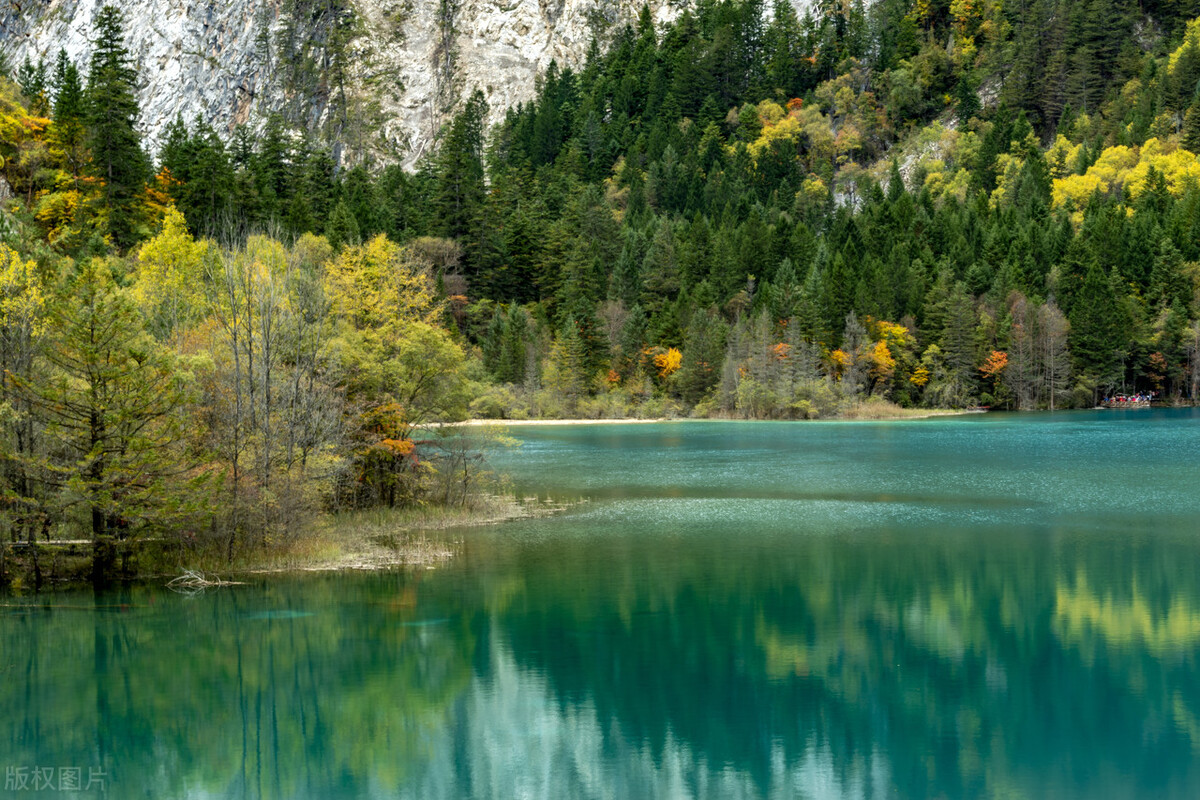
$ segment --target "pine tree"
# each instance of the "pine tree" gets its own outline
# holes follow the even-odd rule
[[[85,122],[87,112],[83,89],[78,69],[68,58],[65,50],[59,50],[52,83],[54,92],[52,140],[56,153],[64,168],[77,178],[82,174],[86,160],[86,144],[87,132]]]
[[[980,105],[977,93],[972,81],[967,73],[962,73],[955,87],[954,96],[956,102],[955,109],[955,114],[961,128],[965,129],[970,119],[979,113]]]
[[[1195,154],[1200,154],[1200,100],[1196,100],[1189,106],[1184,118],[1181,139],[1183,147]]]
[[[135,126],[139,115],[139,107],[135,96],[137,75],[124,42],[123,19],[120,11],[112,6],[103,6],[96,19],[96,31],[85,96],[93,174],[102,181],[102,196],[107,210],[107,228],[114,244],[124,250],[138,239],[142,211],[139,198],[149,172],[149,166]]]
[[[793,5],[789,0],[772,0],[772,20],[766,31],[765,42],[768,60],[766,68],[766,80],[768,88],[780,91],[785,97],[790,98],[800,94],[802,77],[801,55],[800,48],[803,43],[802,30]]]
[[[331,246],[338,250],[345,245],[357,245],[362,241],[357,221],[347,205],[345,199],[340,199],[328,219],[325,228],[325,234]]]
[[[1070,347],[1078,372],[1093,381],[1097,389],[1103,390],[1119,385],[1124,377],[1124,363],[1127,345],[1127,324],[1112,281],[1100,266],[1093,261],[1087,271],[1070,313]]]
[[[502,308],[497,306],[480,343],[480,348],[483,364],[497,381],[506,381],[508,377],[504,366],[501,362],[501,355],[506,325],[506,318]]]
[[[483,132],[488,107],[482,92],[477,90],[451,124],[448,133],[439,148],[437,159],[438,186],[434,204],[440,219],[440,234],[452,237],[463,236],[469,232],[473,216],[478,212],[483,200]]]
[[[287,207],[288,188],[291,181],[292,152],[286,137],[284,121],[278,114],[272,114],[267,118],[256,153],[250,164],[250,170],[254,174],[259,202],[259,222],[280,222]]]
[[[1166,383],[1164,388],[1167,393],[1178,396],[1183,393],[1186,381],[1187,344],[1186,339],[1187,317],[1184,307],[1179,301],[1175,301],[1171,306],[1163,310],[1156,322],[1156,330],[1155,343],[1165,365],[1165,375]]]
[[[725,346],[725,326],[715,308],[697,308],[693,313],[684,335],[681,367],[674,376],[674,384],[685,403],[694,404],[707,394],[719,381],[721,374],[721,361]]]
[[[180,114],[167,125],[158,156],[159,168],[168,170],[173,180],[185,184],[189,179],[193,156],[191,152],[192,142],[191,133]]]
[[[499,355],[499,363],[498,376],[500,380],[521,384],[534,375],[536,371],[530,361],[535,352],[530,339],[533,333],[532,323],[527,312],[518,305],[512,304],[504,321],[503,334]]]
[[[159,155],[160,166],[170,171],[173,180],[179,182],[173,193],[178,207],[185,215],[192,230],[209,235],[216,235],[228,226],[233,210],[235,175],[225,144],[213,128],[198,116],[190,133],[180,117],[168,126],[166,138]]]
[[[947,372],[948,396],[953,399],[955,405],[965,404],[975,393],[977,373],[975,369],[975,341],[976,316],[973,302],[963,281],[954,283],[945,304],[945,321],[941,336],[941,349],[944,354]]]
[[[635,304],[631,308],[619,334],[618,341],[621,357],[621,367],[626,373],[639,365],[642,357],[642,353],[646,342],[647,318],[640,305]]]
[[[1168,236],[1164,235],[1160,239],[1158,249],[1151,272],[1146,298],[1160,310],[1166,309],[1177,303],[1186,308],[1191,299],[1191,283],[1183,273],[1183,258]]]
[[[27,55],[17,74],[17,81],[22,93],[29,102],[29,110],[36,114],[44,114],[48,107],[47,92],[47,74],[44,60],[40,59],[35,66]]]
[[[587,392],[589,375],[587,347],[583,334],[574,318],[567,317],[552,353],[552,360],[556,375],[556,387],[566,397],[571,411],[575,410],[578,402]]]

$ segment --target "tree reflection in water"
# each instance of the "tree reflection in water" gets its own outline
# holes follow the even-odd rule
[[[280,579],[189,599],[140,587],[94,600],[60,596],[3,611],[0,751],[13,766],[104,766],[112,792],[227,797],[1041,797],[1190,796],[1200,785],[1193,748],[1200,745],[1200,689],[1194,662],[1200,630],[1195,544],[1181,537],[1145,540],[1046,534],[975,535],[890,533],[835,537],[690,531],[686,550],[672,536],[483,537],[458,565],[421,577],[403,573]]]

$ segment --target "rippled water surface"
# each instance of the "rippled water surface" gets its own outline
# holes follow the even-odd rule
[[[499,459],[519,491],[587,501],[562,516],[449,534],[465,540],[462,558],[433,572],[275,577],[189,599],[149,586],[113,593],[7,601],[0,613],[0,763],[10,796],[57,796],[63,769],[78,768],[86,796],[129,797],[336,798],[1126,798],[1200,797],[1200,415],[1193,411],[1128,411],[1024,416],[999,414],[894,423],[680,423],[512,428],[524,444]]]

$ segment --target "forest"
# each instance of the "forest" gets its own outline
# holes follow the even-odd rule
[[[601,32],[578,69],[551,65],[531,98],[489,131],[485,95],[476,91],[441,130],[439,148],[412,172],[367,159],[347,164],[331,127],[305,131],[279,116],[226,134],[200,120],[176,120],[154,154],[138,134],[137,78],[116,9],[101,11],[91,59],[0,65],[0,520],[5,541],[73,532],[96,542],[169,532],[187,545],[233,554],[286,537],[298,520],[336,509],[466,502],[479,453],[422,426],[466,418],[713,416],[780,419],[829,418],[875,410],[983,406],[1021,410],[1089,407],[1112,392],[1153,392],[1164,402],[1191,403],[1200,387],[1200,25],[1200,4],[1097,0],[820,2],[803,18],[787,0],[702,0],[667,27],[655,27],[646,8],[635,23]]]

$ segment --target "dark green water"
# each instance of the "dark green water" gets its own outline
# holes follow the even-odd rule
[[[109,797],[336,798],[1143,798],[1200,796],[1200,414],[1188,412],[1084,412],[1033,416],[997,415],[884,424],[699,423],[513,429],[526,445],[503,458],[520,489],[591,500],[565,516],[465,532],[464,557],[434,572],[276,578],[187,599],[150,586],[99,598],[58,595],[0,613],[0,768],[71,767],[102,769]]]

